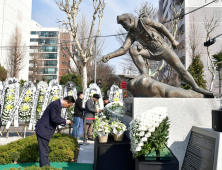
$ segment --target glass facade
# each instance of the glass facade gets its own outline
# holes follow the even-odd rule
[[[43,77],[46,81],[50,80],[49,81],[53,79],[57,79],[57,76],[53,75],[46,75],[48,76],[43,76]]]
[[[43,54],[45,59],[57,59],[57,53],[45,53]]]
[[[41,55],[41,59],[57,59],[57,53],[39,53],[41,54],[40,57]],[[34,56],[34,53],[30,53],[30,56]]]
[[[39,31],[39,36],[42,37],[57,37],[58,36],[58,32],[54,31],[41,31],[40,33]]]
[[[38,39],[32,38],[31,37],[30,42],[38,42],[39,45],[46,45],[44,44],[50,45],[57,44],[57,39]]]
[[[57,68],[45,68],[41,70],[41,74],[57,74]]]
[[[39,37],[58,37],[58,32],[56,31],[31,31],[31,35],[39,35]]]
[[[43,52],[57,52],[57,46],[40,46],[40,51]]]
[[[46,81],[59,78],[58,77],[57,75],[58,71],[58,60],[57,62],[58,56],[58,49],[59,47],[57,46],[58,42],[58,36],[59,32],[57,31],[31,31],[30,34],[33,35],[38,35],[39,38],[30,38],[30,42],[36,42],[39,44],[31,46],[30,45],[30,49],[37,49],[40,55],[39,60],[41,64],[42,68],[40,73],[44,75],[42,76]],[[29,56],[34,56],[34,52],[29,54],[31,55]],[[45,67],[55,67],[53,68],[44,68]],[[30,61],[30,64],[32,64],[32,61]],[[31,68],[28,69],[31,71]]]
[[[44,61],[40,61],[42,62],[42,66],[57,66],[57,60],[48,60]]]

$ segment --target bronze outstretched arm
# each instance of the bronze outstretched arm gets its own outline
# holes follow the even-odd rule
[[[126,53],[134,42],[135,41],[134,37],[130,34],[128,34],[125,41],[122,46],[123,47],[121,47],[117,50],[108,54],[104,56],[99,60],[97,62],[103,61],[106,62],[110,59],[126,54]]]

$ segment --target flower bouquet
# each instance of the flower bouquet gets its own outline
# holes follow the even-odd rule
[[[113,120],[118,120],[122,122],[123,121],[124,107],[122,102],[114,102],[107,104],[106,107],[105,107],[103,112],[104,114],[107,118],[111,118]]]
[[[54,86],[51,91],[50,99],[50,103],[54,101],[59,99],[60,97],[60,91],[59,86]]]
[[[5,98],[4,99],[5,103],[2,111],[2,123],[5,124],[6,124],[8,120],[10,117],[10,115],[14,108],[15,92],[15,86],[12,86],[6,90]]]
[[[41,88],[39,92],[39,94],[37,106],[37,113],[38,113],[36,117],[36,119],[40,119],[40,115],[42,111],[42,106],[44,102],[44,97],[46,90],[47,89]]]
[[[112,131],[113,136],[115,141],[122,141],[124,136],[124,133],[127,129],[125,125],[125,124],[122,123],[118,121],[113,121],[110,126]]]
[[[22,122],[28,122],[30,120],[32,108],[33,106],[33,97],[34,93],[33,89],[29,88],[31,89],[29,89],[25,92],[25,96],[24,96],[21,104],[19,110],[19,120]]]
[[[141,114],[137,116],[134,120],[130,122],[130,126],[129,128],[130,132],[131,144],[131,150],[133,154],[134,158],[143,155],[150,156],[148,155],[153,155],[160,156],[162,152],[162,151],[166,149],[165,145],[168,140],[169,130],[169,123],[167,115],[167,109],[162,107],[156,107]]]
[[[102,143],[106,143],[108,140],[108,135],[111,131],[111,130],[108,120],[103,117],[104,118],[95,117],[94,127],[93,132],[93,138],[96,138],[98,135],[99,142]]]

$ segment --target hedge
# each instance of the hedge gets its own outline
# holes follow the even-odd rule
[[[37,140],[36,135],[32,135],[23,139],[18,140],[14,142],[9,143],[6,145],[0,147],[0,164],[6,164],[13,163],[14,161],[19,163],[38,162],[39,160],[39,149]],[[49,145],[50,150],[49,153],[49,161],[52,162],[65,162],[72,161],[74,158],[74,153],[78,148],[78,144],[77,139],[69,135],[63,134],[54,134],[53,138],[50,140]]]
[[[45,166],[41,168],[35,165],[36,166],[26,167],[22,169],[25,170],[64,170],[61,168],[57,168]],[[11,168],[8,170],[21,170],[21,168]]]

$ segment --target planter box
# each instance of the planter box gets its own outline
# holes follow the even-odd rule
[[[159,155],[156,155],[156,151],[155,150],[149,151],[145,156],[144,154],[145,160],[159,160],[170,161],[173,156],[172,155],[171,151],[165,146],[165,147],[162,151],[161,149]]]

